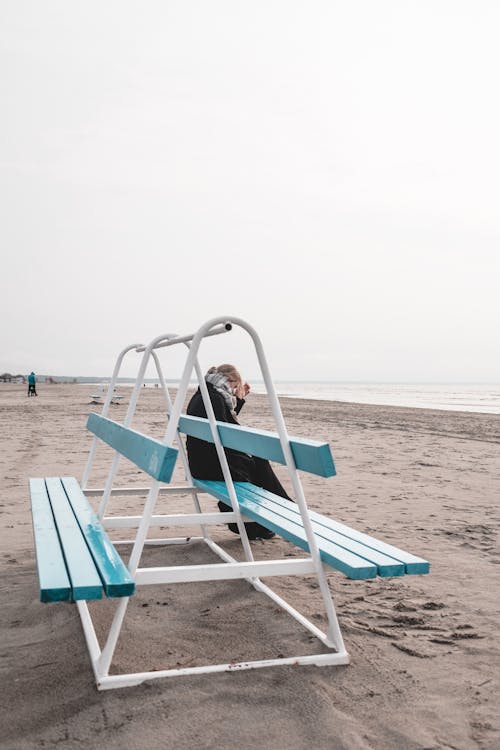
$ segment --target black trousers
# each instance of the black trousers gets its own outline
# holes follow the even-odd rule
[[[291,500],[275,474],[270,464],[267,460],[257,457],[252,457],[252,465],[250,475],[250,482],[255,485],[284,498]],[[267,532],[266,528],[255,522],[250,522],[245,524],[247,534],[250,539],[254,539]],[[219,500],[218,505],[220,512],[231,512],[232,508]],[[237,524],[228,524],[231,531],[238,533]]]

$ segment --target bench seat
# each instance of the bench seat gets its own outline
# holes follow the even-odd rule
[[[429,562],[310,510],[310,516],[322,561],[353,579],[367,579],[376,577],[401,576],[407,574],[423,574],[429,572]],[[296,504],[250,483],[235,482],[234,485],[241,512],[246,517],[262,525],[308,552],[309,548],[299,509]],[[212,495],[231,507],[229,493],[224,482],[193,479],[194,485],[200,490]]]
[[[30,478],[30,487],[34,534],[40,590],[40,598],[42,602],[70,601],[100,599],[104,594],[108,597],[120,597],[133,595],[135,588],[134,581],[103,528],[75,478],[71,477]]]

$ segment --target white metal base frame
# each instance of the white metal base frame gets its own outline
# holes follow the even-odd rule
[[[227,579],[245,579],[257,590],[267,595],[320,641],[325,646],[332,649],[331,653],[236,662],[229,662],[220,664],[139,672],[115,675],[109,675],[109,668],[102,669],[103,652],[100,647],[87,603],[83,601],[76,601],[86,641],[98,691],[135,686],[153,679],[245,670],[288,665],[308,665],[321,666],[344,665],[349,664],[349,656],[344,647],[338,651],[326,634],[272,590],[258,578],[248,578],[250,569],[257,574],[288,575],[297,573],[308,574],[315,572],[310,558],[302,560],[297,559],[280,561],[278,566],[275,561],[249,562],[239,563],[212,540],[204,539],[208,546],[225,561],[225,565],[215,564],[138,569],[136,573],[136,585],[193,581],[203,581]],[[129,599],[121,600],[122,609],[126,608]],[[153,541],[166,544],[174,541],[169,539]],[[111,628],[115,626],[116,615]],[[121,618],[118,612],[120,629]]]
[[[222,672],[230,672],[276,666],[297,665],[312,665],[316,666],[343,665],[349,663],[349,658],[346,652],[342,654],[330,654],[314,656],[292,657],[287,658],[256,661],[228,663],[201,667],[194,667],[162,670],[153,672],[146,672],[130,673],[126,675],[108,675],[100,678],[96,675],[97,689],[104,690],[138,685],[145,681],[166,677],[173,677]]]
[[[143,356],[124,422],[125,427],[131,426],[149,359],[153,358],[165,399],[167,422],[164,440],[165,445],[177,445],[187,481],[187,486],[161,486],[156,479],[147,487],[112,488],[121,454],[115,452],[104,489],[88,489],[87,485],[97,445],[94,437],[82,480],[82,488],[87,495],[100,498],[98,514],[106,529],[135,529],[134,539],[124,539],[114,544],[132,543],[133,547],[128,566],[137,586],[179,582],[245,579],[258,591],[266,595],[318,639],[331,652],[322,654],[237,662],[110,675],[110,667],[129,602],[126,597],[117,600],[117,607],[105,644],[101,649],[86,601],[76,601],[82,624],[98,690],[133,686],[152,679],[288,665],[344,665],[349,663],[330,591],[319,553],[302,487],[294,461],[286,428],[260,340],[253,328],[240,319],[223,317],[208,321],[196,333],[185,336],[165,334],[154,339],[149,345],[133,344],[122,351],[117,360],[101,414],[106,417],[123,358],[127,352],[134,350]],[[226,456],[221,444],[207,387],[197,357],[201,341],[206,337],[227,333],[235,325],[243,328],[253,340],[297,505],[300,512],[311,556],[301,558],[255,561],[244,524],[246,520],[240,511]],[[193,370],[197,376],[214,442],[234,511],[222,514],[202,512],[198,497],[198,491],[193,485],[186,454],[178,429],[179,420]],[[259,576],[275,576],[280,575],[315,575],[326,613],[327,633],[322,631],[260,580]],[[203,541],[223,562],[216,564],[140,568],[139,564],[144,546],[148,544],[188,544],[194,541]],[[188,354],[174,403],[172,403],[156,350],[177,344],[187,345]],[[229,522],[237,523],[245,559],[242,563],[231,556],[210,537],[209,528],[215,524],[225,524]],[[159,495],[179,494],[191,498],[195,512],[171,515],[154,515],[156,500]],[[142,515],[116,516],[105,515],[110,498],[116,495],[134,495],[142,497]],[[152,527],[183,528],[194,527],[195,535],[165,538],[147,538]]]

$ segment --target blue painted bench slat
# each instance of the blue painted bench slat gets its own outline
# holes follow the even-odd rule
[[[285,459],[279,437],[276,433],[217,421],[218,434],[224,447],[236,450],[273,461],[285,465]],[[330,477],[336,474],[333,458],[328,443],[294,437],[289,437],[291,449],[297,469],[325,477]],[[182,415],[179,420],[179,431],[184,434],[213,443],[213,438],[208,420],[204,418]]]
[[[420,574],[430,572],[428,562],[341,524],[335,522],[317,513],[309,512],[322,561],[353,579],[395,576],[400,576],[406,573],[416,573]],[[309,548],[298,507],[293,503],[251,484],[235,482],[235,488],[241,511],[247,517],[264,525],[308,552]],[[200,489],[213,495],[230,506],[229,494],[224,482],[194,480],[194,484]],[[336,527],[340,527],[344,533],[340,533]]]
[[[322,560],[352,578],[370,578],[378,575],[382,577],[429,573],[429,565],[427,561],[314,512],[309,513],[318,543]],[[299,510],[294,503],[247,483],[235,483],[239,504],[244,515],[256,521],[308,551],[308,546]],[[285,463],[279,436],[275,433],[221,422],[217,422],[217,429],[223,446],[281,463]],[[292,437],[290,443],[297,469],[327,477],[336,474],[329,444]],[[213,438],[208,419],[184,415],[179,419],[179,432],[213,443]],[[224,482],[214,482],[203,480],[194,480],[196,486],[230,505],[229,497]]]
[[[310,512],[312,526],[320,547],[327,541],[332,542],[350,552],[375,565],[379,576],[384,577],[404,575],[406,571],[404,565],[399,559],[380,552],[344,534],[340,534],[334,529],[327,526],[328,518]],[[266,490],[250,485],[249,491],[259,506],[263,507],[292,522],[302,526],[302,521],[299,509],[297,505]]]
[[[38,573],[40,588],[40,598],[42,602],[70,601],[72,596],[71,584],[67,573],[63,555],[59,542],[58,534],[44,480],[40,478],[31,478],[30,483],[30,491]]]
[[[81,489],[75,477],[62,477],[61,481],[95,564],[104,587],[105,592],[108,597],[121,597],[133,595],[135,589],[135,584],[129,572],[103,528]]]
[[[367,549],[402,563],[406,574],[429,574],[430,566],[428,561],[368,535],[313,511],[308,511],[316,531],[321,535],[327,533],[330,538],[332,534],[339,535],[339,543],[342,544],[341,537],[345,537],[349,542],[361,544]],[[258,493],[264,498],[269,497],[276,506],[289,507],[289,501],[259,488]],[[371,558],[372,552],[364,553]]]
[[[79,600],[98,599],[102,597],[102,583],[71,507],[68,503],[67,497],[59,478],[55,477],[50,477],[45,480],[59,536],[60,542],[72,588],[72,600]]]
[[[134,582],[75,479],[71,477],[30,478],[30,487],[35,545],[40,588],[40,598],[42,602],[53,602],[101,599],[104,591],[108,597],[131,596],[135,590]]]
[[[235,487],[241,511],[247,517],[260,523],[302,549],[309,551],[306,535],[301,523],[291,521],[262,506],[257,502],[253,492],[254,485],[236,482]],[[321,559],[326,563],[353,579],[363,579],[374,578],[377,574],[377,566],[326,539],[318,540]],[[231,506],[228,492],[224,482],[194,480],[195,486]]]
[[[161,442],[99,415],[92,413],[88,416],[87,427],[92,433],[109,445],[155,479],[164,482],[170,481],[177,458],[178,450],[167,446]]]

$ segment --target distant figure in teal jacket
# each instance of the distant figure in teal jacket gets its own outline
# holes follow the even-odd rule
[[[36,387],[36,377],[34,372],[32,371],[28,376],[28,396],[37,396]]]

